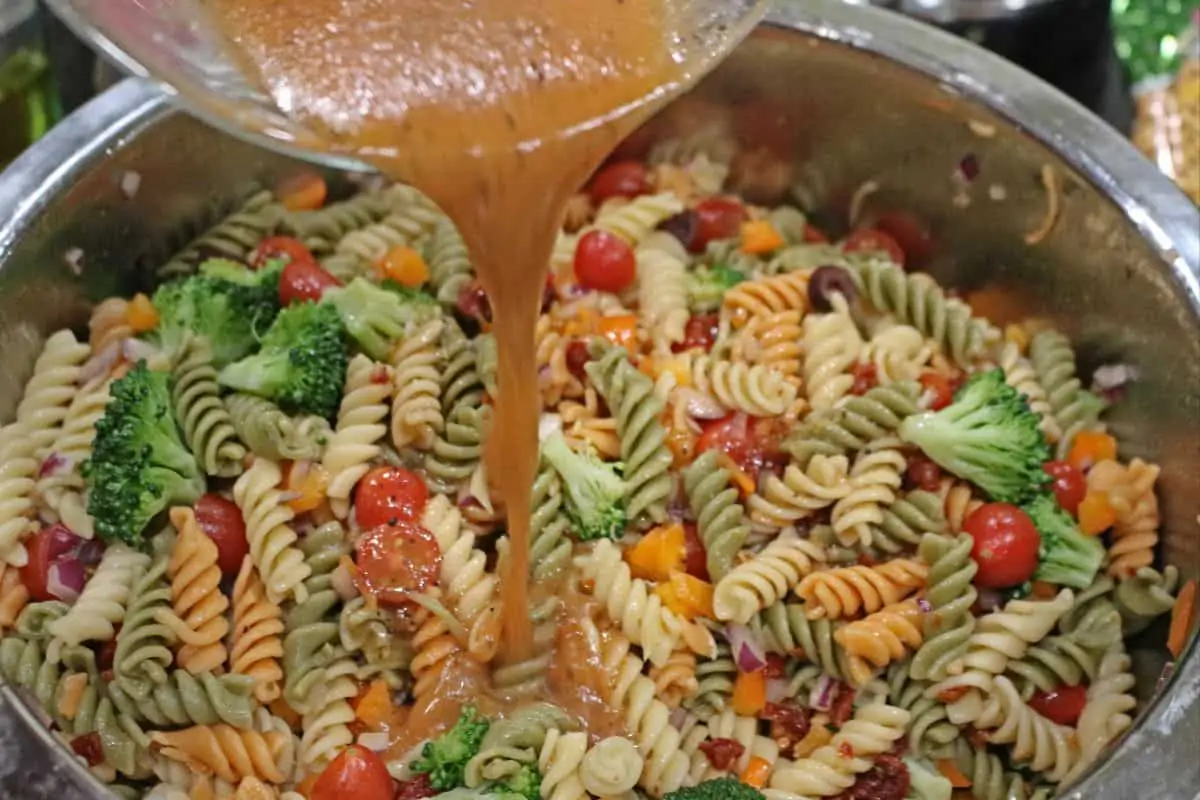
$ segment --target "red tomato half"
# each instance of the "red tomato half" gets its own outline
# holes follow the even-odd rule
[[[429,531],[411,520],[399,520],[396,524],[377,526],[363,535],[357,544],[356,559],[362,591],[373,593],[380,603],[399,605],[408,602],[411,594],[423,591],[437,582],[441,563],[441,553],[437,542]]]
[[[299,301],[319,301],[326,289],[342,285],[339,280],[314,262],[292,261],[285,267],[280,277],[279,288],[280,305],[286,306]]]
[[[1070,514],[1075,515],[1087,492],[1086,480],[1081,470],[1066,461],[1052,461],[1044,464],[1043,470],[1052,477],[1052,487],[1059,505]]]
[[[844,252],[883,252],[895,263],[903,267],[905,263],[905,254],[903,250],[893,237],[879,230],[866,228],[857,230],[851,233],[842,246]]]
[[[1037,567],[1040,535],[1028,516],[1018,507],[1003,503],[990,503],[982,506],[968,516],[962,527],[973,538],[972,557],[979,566],[974,582],[979,587],[1001,589],[1019,585],[1030,579]]]
[[[619,161],[605,166],[596,174],[591,183],[590,192],[593,203],[597,206],[614,197],[632,198],[646,192],[648,187],[648,175],[646,167],[640,161]]]
[[[1062,686],[1049,692],[1037,691],[1030,700],[1029,704],[1032,708],[1043,716],[1061,725],[1074,726],[1077,722],[1086,704],[1087,696],[1086,688],[1082,685],[1075,686]]]
[[[356,519],[361,529],[368,529],[383,525],[395,524],[397,520],[419,521],[428,499],[428,489],[421,477],[412,471],[399,467],[381,466],[373,469],[361,479],[356,489],[355,504]]]
[[[618,292],[630,285],[636,276],[636,259],[632,247],[618,235],[603,230],[592,230],[582,236],[576,247],[573,264],[576,277],[580,284],[587,288],[610,292]]]
[[[218,552],[218,564],[223,574],[228,577],[236,576],[248,551],[248,544],[245,523],[240,510],[236,504],[216,494],[205,494],[196,502],[194,510],[197,522],[204,533],[217,544]]]
[[[28,561],[20,570],[20,576],[33,602],[49,601],[58,599],[48,591],[48,571],[51,564],[58,554],[54,552],[55,543],[52,528],[44,528],[32,536],[27,542]]]
[[[263,239],[252,253],[250,259],[250,264],[255,270],[263,267],[270,261],[281,259],[289,263],[295,263],[302,262],[315,264],[316,260],[310,250],[301,242],[295,238],[284,236],[276,236]]]
[[[694,210],[697,218],[697,231],[690,244],[690,249],[694,252],[703,252],[709,242],[736,237],[740,234],[741,225],[747,218],[746,210],[743,204],[735,199],[719,197],[711,197],[697,204]]]
[[[685,571],[691,576],[704,581],[709,581],[710,577],[708,571],[706,550],[698,533],[698,526],[694,523],[689,522],[684,524],[685,542]]]
[[[714,314],[692,315],[685,325],[683,341],[672,346],[672,350],[676,352],[682,352],[695,348],[700,348],[707,352],[710,351],[715,342],[718,331],[719,323],[718,315]]]
[[[750,418],[744,413],[738,412],[705,424],[696,446],[697,455],[711,449],[723,452],[740,465],[746,464],[752,460],[756,448],[749,422]]]
[[[328,765],[314,784],[309,795],[309,800],[392,800],[395,790],[394,784],[385,764],[378,755],[359,745],[350,745]]]

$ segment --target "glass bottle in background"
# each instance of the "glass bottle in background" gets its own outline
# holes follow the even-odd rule
[[[0,0],[0,168],[4,167],[59,119],[60,110],[44,45],[36,0]]]

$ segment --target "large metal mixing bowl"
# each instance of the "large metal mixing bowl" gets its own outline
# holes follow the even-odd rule
[[[1087,364],[1120,361],[1138,365],[1139,376],[1110,420],[1127,451],[1162,464],[1163,556],[1191,578],[1200,572],[1200,220],[1196,208],[1114,131],[1057,92],[976,47],[894,15],[826,0],[785,4],[721,69],[649,126],[645,136],[677,135],[738,153],[736,179],[746,191],[766,201],[791,189],[821,211],[820,222],[835,232],[844,231],[848,216],[909,210],[932,231],[926,267],[943,282],[991,294],[988,308],[1046,315],[1071,334]],[[135,290],[147,271],[190,236],[198,219],[212,218],[214,199],[230,200],[296,169],[296,163],[216,132],[174,110],[165,95],[147,83],[130,81],[108,92],[62,124],[0,179],[0,419],[10,415],[44,336],[58,326],[82,324],[89,304],[111,292]],[[1194,644],[1156,693],[1162,666],[1162,630],[1152,630],[1135,643],[1143,709],[1136,729],[1067,795],[1080,798],[1188,798],[1200,787],[1200,657]],[[44,732],[12,687],[0,687],[0,797],[69,799],[100,796],[84,770]],[[1057,221],[1042,242],[1025,242],[1050,208],[1044,180],[1060,184]]]

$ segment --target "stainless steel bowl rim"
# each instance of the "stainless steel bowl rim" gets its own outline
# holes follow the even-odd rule
[[[967,42],[889,12],[843,4],[840,0],[807,0],[803,3],[786,2],[768,15],[767,22],[866,52],[935,79],[945,88],[988,107],[1052,150],[1115,203],[1144,239],[1156,248],[1193,311],[1200,317],[1200,212],[1179,190],[1115,130],[1070,99],[1014,65]],[[69,187],[78,171],[173,107],[174,94],[146,80],[133,78],[121,83],[62,122],[0,176],[0,252],[5,251],[38,216],[51,199]],[[1125,798],[1142,796],[1145,776],[1171,773],[1182,779],[1176,786],[1200,787],[1200,759],[1196,759],[1196,742],[1200,742],[1200,654],[1194,638],[1167,684],[1116,751],[1064,796],[1071,798]],[[0,752],[22,752],[21,742],[34,732],[46,747],[59,747],[10,686],[0,686]],[[86,774],[76,758],[58,758],[45,765],[48,770]]]

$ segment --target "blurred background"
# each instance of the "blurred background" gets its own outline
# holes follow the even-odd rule
[[[846,0],[889,8],[968,38],[1012,60],[1063,90],[1133,139],[1146,154],[1200,203],[1200,0]],[[0,0],[0,169],[63,116],[122,77],[71,34],[36,0]]]

